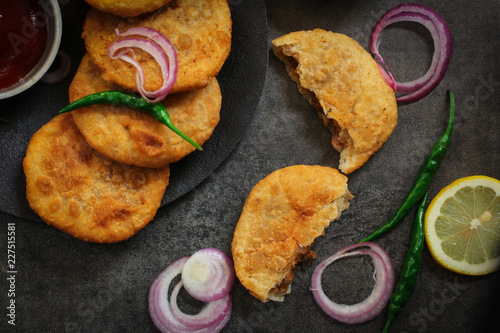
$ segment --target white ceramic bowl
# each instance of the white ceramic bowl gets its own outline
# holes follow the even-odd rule
[[[57,0],[41,0],[43,10],[47,11],[46,15],[47,33],[47,44],[45,50],[36,66],[22,79],[17,83],[9,87],[0,90],[0,100],[3,99],[14,96],[26,90],[32,86],[48,71],[58,52],[62,33],[62,20],[59,5]]]

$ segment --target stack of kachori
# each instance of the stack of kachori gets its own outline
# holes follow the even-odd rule
[[[110,105],[96,105],[78,109],[72,112],[73,119],[88,143],[95,149],[106,156],[122,163],[144,167],[161,167],[177,161],[195,150],[193,146],[148,114],[124,106]],[[217,80],[214,76],[208,85],[203,88],[175,94],[169,94],[162,102],[168,111],[174,125],[200,145],[207,141],[220,120],[221,94]],[[94,66],[87,55],[85,55],[69,88],[69,98],[70,102],[94,93],[111,90],[120,90],[120,87],[109,83],[103,79],[98,68]]]
[[[192,153],[195,148],[148,114],[125,106],[113,104],[99,104],[78,109],[69,114],[58,115],[37,131],[30,141],[23,164],[26,178],[27,198],[31,208],[47,223],[81,240],[100,243],[113,243],[128,239],[151,221],[157,212],[169,181],[169,165]],[[113,0],[86,0],[92,7],[86,18],[82,35],[87,50],[69,88],[69,102],[73,101],[94,93],[106,91],[137,92],[135,67],[121,60],[108,57],[108,48],[116,38],[115,30],[124,31],[133,27],[153,28],[166,36],[176,48],[178,60],[177,80],[163,102],[174,125],[201,146],[208,140],[219,122],[222,97],[216,76],[230,53],[232,22],[227,0],[192,0],[122,1],[120,7]],[[145,89],[156,90],[163,84],[161,72],[154,58],[141,49],[133,50],[145,73]]]
[[[172,93],[201,88],[207,85],[212,77],[217,75],[230,52],[232,25],[229,7],[226,0],[176,0],[152,12],[131,18],[124,18],[99,11],[93,8],[89,11],[84,24],[82,36],[91,60],[101,71],[104,79],[109,82],[117,84],[129,90],[136,90],[135,68],[126,62],[111,59],[108,55],[108,48],[116,39],[115,28],[122,32],[134,27],[145,27],[154,29],[165,35],[175,47],[178,55],[178,70],[176,82],[170,92]],[[145,72],[145,89],[152,91],[158,89],[162,83],[160,68],[155,60],[148,54],[141,50],[135,50],[136,56]]]

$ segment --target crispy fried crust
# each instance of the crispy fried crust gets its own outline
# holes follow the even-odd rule
[[[74,124],[71,114],[62,114],[54,118],[36,132],[29,143],[23,164],[27,186],[27,198],[31,208],[47,223],[81,240],[100,243],[113,243],[128,239],[152,220],[160,204],[169,179],[169,168],[148,169],[128,166],[115,162],[98,153],[89,146]]]
[[[172,1],[173,0],[85,0],[88,4],[97,9],[103,12],[109,13],[120,16],[125,17],[132,17],[140,15],[149,12],[153,11],[163,6]]]
[[[272,48],[277,57],[285,63],[287,71],[292,79],[298,83],[299,90],[316,110],[324,123],[333,132],[332,144],[340,153],[339,169],[347,174],[357,170],[385,143],[395,128],[397,121],[397,106],[394,92],[385,82],[375,61],[356,41],[344,35],[318,29],[311,31],[299,31],[288,34],[272,41]]]
[[[172,93],[201,88],[207,85],[212,77],[218,74],[229,54],[231,46],[231,35],[232,27],[231,14],[226,0],[177,0],[153,12],[136,17],[128,19],[104,13],[92,8],[87,15],[84,25],[82,36],[92,61],[101,71],[105,80],[131,90],[136,90],[136,71],[134,67],[120,59],[114,60],[108,56],[108,48],[116,39],[115,28],[122,32],[134,27],[149,27],[157,30],[165,35],[172,43],[177,50],[179,67],[177,79],[170,92]],[[163,81],[158,63],[147,53],[142,50],[134,49],[137,57],[145,73],[145,84],[146,90],[152,91],[161,87]]]
[[[177,161],[195,150],[193,146],[148,114],[125,106],[100,104],[83,108],[73,111],[73,118],[78,128],[91,146],[105,156],[125,164],[143,167],[161,167]],[[222,99],[219,86],[215,76],[205,88],[182,93],[168,95],[163,102],[169,114],[174,125],[191,138],[201,145],[209,139],[220,119],[220,111]],[[85,55],[69,88],[69,98],[71,102],[90,94],[111,90],[121,90],[117,86],[109,84],[102,78],[99,70],[89,61],[89,57]]]
[[[290,291],[289,285],[293,278],[294,266],[306,257],[316,257],[310,248],[316,238],[322,235],[331,222],[339,218],[342,211],[348,208],[351,195],[347,188],[347,178],[337,170],[329,167],[297,165],[277,170],[256,184],[247,199],[235,230],[232,245],[232,252],[236,273],[240,281],[250,292],[255,297],[261,301],[273,300],[282,301],[285,293]]]

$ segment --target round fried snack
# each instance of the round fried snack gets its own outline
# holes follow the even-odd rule
[[[177,51],[178,59],[178,69],[177,78],[174,85],[170,91],[172,93],[196,89],[206,86],[212,77],[218,74],[230,52],[232,27],[231,14],[226,0],[177,0],[153,12],[136,17],[128,19],[104,13],[92,8],[87,15],[84,25],[82,36],[92,61],[101,71],[105,80],[130,90],[137,91],[136,82],[136,68],[121,59],[111,59],[108,55],[108,48],[116,39],[115,28],[122,32],[134,27],[147,27],[155,29],[166,36],[172,43]],[[151,55],[142,50],[134,48],[135,55],[145,72],[145,90],[153,91],[159,89],[163,82],[159,65]]]
[[[311,31],[303,31],[293,32],[272,41],[272,48],[277,57],[285,63],[288,74],[298,84],[299,90],[315,109],[325,125],[332,131],[332,146],[340,152],[339,170],[347,174],[359,169],[387,140],[397,124],[397,104],[394,92],[382,77],[378,65],[367,51],[354,40],[347,36],[319,29]]]
[[[88,4],[97,9],[103,12],[109,13],[120,16],[125,17],[132,17],[140,15],[149,12],[153,11],[163,6],[172,1],[173,0],[85,0]]]
[[[275,171],[256,184],[247,199],[235,230],[232,245],[232,252],[236,274],[241,283],[254,297],[264,302],[269,300],[282,301],[285,295],[291,291],[290,285],[293,279],[296,265],[307,258],[316,258],[315,253],[309,249],[316,238],[322,235],[331,222],[338,219],[343,211],[349,207],[349,201],[352,197],[347,188],[347,178],[336,169],[320,166],[295,165]]]
[[[152,220],[160,204],[169,180],[169,167],[150,169],[126,166],[101,155],[89,146],[74,124],[71,114],[63,114],[55,117],[35,133],[29,143],[23,164],[27,185],[26,189],[29,205],[46,223],[84,241],[102,243],[112,243],[125,240],[136,233]]]
[[[77,126],[90,145],[100,153],[112,159],[125,164],[143,167],[161,167],[177,161],[195,150],[193,146],[147,113],[119,105],[101,104],[78,109],[73,112],[73,118]],[[219,86],[215,76],[205,88],[177,94],[169,94],[163,102],[171,118],[173,124],[188,136],[201,145],[209,139],[220,119],[220,111],[222,99]],[[69,88],[69,98],[71,102],[90,94],[111,90],[120,90],[117,86],[111,85],[102,79],[100,71],[90,62],[89,57],[85,55]]]

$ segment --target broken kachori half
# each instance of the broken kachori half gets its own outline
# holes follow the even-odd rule
[[[343,173],[348,174],[360,168],[387,140],[397,124],[397,105],[394,90],[384,81],[377,64],[368,52],[357,42],[348,36],[319,29],[294,32],[272,40],[272,48],[277,57],[285,63],[288,74],[298,84],[299,90],[316,110],[323,122],[332,132],[332,145],[340,154],[339,168]]]
[[[85,0],[88,4],[97,9],[103,12],[109,13],[120,16],[125,17],[132,17],[140,15],[149,12],[153,11],[163,6],[172,1],[173,0]]]
[[[290,292],[292,279],[299,263],[308,258],[316,258],[315,254],[310,248],[317,237],[322,236],[332,221],[339,219],[341,212],[349,207],[349,201],[352,197],[347,187],[347,177],[334,168],[318,166],[295,165],[275,171],[257,183],[248,196],[235,230],[232,245],[232,252],[236,274],[241,283],[255,297],[264,303],[269,300],[282,301],[285,294]]]
[[[212,78],[218,74],[229,54],[231,47],[232,23],[230,9],[226,0],[176,0],[152,12],[131,18],[125,18],[102,12],[94,8],[90,9],[85,20],[82,36],[91,60],[101,71],[105,80],[129,90],[137,91],[136,76],[136,69],[130,64],[120,59],[113,59],[108,56],[108,48],[117,38],[115,29],[122,33],[134,27],[143,27],[155,29],[169,39],[177,51],[178,65],[177,77],[170,93],[185,91],[202,88],[208,84]],[[154,91],[160,88],[163,83],[162,72],[159,65],[152,55],[141,49],[133,47],[135,56],[144,71],[145,76],[144,89]]]
[[[100,243],[112,243],[125,240],[135,234],[152,220],[160,206],[162,198],[169,181],[169,167],[151,169],[127,166],[112,160],[100,154],[89,146],[74,124],[71,114],[63,114],[55,117],[37,131],[31,138],[23,163],[26,180],[27,199],[31,208],[48,224],[84,241]]]
[[[109,158],[125,164],[143,167],[161,167],[179,160],[194,151],[195,147],[148,114],[125,106],[108,104],[99,104],[90,106],[72,111],[74,121],[90,146]],[[220,88],[214,76],[206,87],[182,93],[170,94],[162,101],[166,108],[174,125],[189,137],[201,145],[209,139],[220,119],[220,112],[222,100]],[[87,95],[99,92],[113,90],[122,90],[117,86],[107,83],[101,76],[100,71],[90,61],[89,57],[85,54],[69,89],[69,100],[73,102]]]

